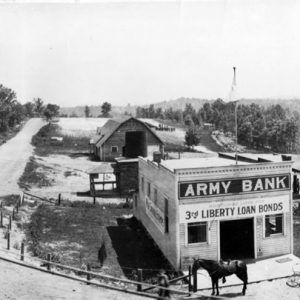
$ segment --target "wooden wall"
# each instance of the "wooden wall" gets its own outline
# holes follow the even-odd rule
[[[150,234],[165,256],[174,267],[179,267],[180,260],[179,257],[179,225],[177,208],[178,210],[178,201],[175,195],[176,190],[174,174],[155,163],[139,158],[139,194],[137,206],[134,209],[134,214],[136,218],[140,220],[148,232]],[[154,193],[154,188],[156,188],[158,192],[157,197],[157,205],[163,213],[165,212],[164,201],[164,197],[168,197],[169,232],[167,233],[163,232],[153,221],[146,211],[145,200],[147,189],[147,183],[151,182],[151,193],[150,197],[153,201]],[[141,178],[144,177],[144,190],[141,185]]]
[[[131,131],[146,131],[146,144],[149,145],[155,146],[155,145],[159,147],[162,143],[160,141],[144,124],[137,121],[133,119],[129,119],[129,120],[123,123],[111,136],[104,144],[102,147],[103,150],[101,155],[100,160],[105,161],[112,161],[116,158],[122,156],[123,147],[125,146],[125,136],[126,132]],[[111,150],[112,146],[117,146],[119,150],[115,153],[112,153]]]

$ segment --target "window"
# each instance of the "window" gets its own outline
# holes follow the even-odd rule
[[[164,198],[164,202],[165,208],[164,213],[165,211],[165,233],[168,233],[169,231],[169,225],[168,210],[168,199],[166,198]]]
[[[144,194],[144,177],[141,177],[141,189]]]
[[[147,187],[147,196],[150,197],[151,195],[151,186],[150,182],[148,182]]]
[[[116,146],[112,146],[111,149],[112,154],[113,153],[117,153],[118,151],[118,147]]]
[[[205,222],[198,222],[194,223],[188,223],[188,244],[199,243],[206,242],[207,240],[207,223]]]
[[[154,202],[157,206],[158,199],[157,190],[155,187],[154,192]]]
[[[283,214],[276,214],[274,215],[266,215],[265,218],[265,237],[268,237],[274,234],[282,234],[283,232]]]

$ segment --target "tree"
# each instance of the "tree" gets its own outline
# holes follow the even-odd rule
[[[85,113],[85,117],[88,118],[90,117],[90,110],[89,106],[85,106],[84,113]]]
[[[111,104],[107,102],[104,102],[101,107],[102,116],[105,117],[109,117],[109,113],[111,110]]]
[[[34,115],[35,106],[33,102],[28,102],[24,104],[24,113],[25,113],[27,117],[33,117]]]
[[[33,100],[35,108],[35,112],[36,112],[38,116],[41,116],[44,110],[44,104],[41,98],[34,98]]]
[[[193,126],[194,127],[189,127],[187,131],[186,130],[185,138],[185,142],[187,146],[191,146],[198,145],[200,141],[198,129],[197,128]]]
[[[44,115],[48,121],[55,117],[57,117],[59,114],[59,110],[61,108],[57,105],[53,104],[47,104],[47,105],[44,111]]]
[[[10,122],[9,121],[12,116],[13,116],[14,112],[13,108],[17,101],[16,99],[16,95],[14,91],[8,88],[7,88],[0,84],[0,130],[5,132],[8,128]]]

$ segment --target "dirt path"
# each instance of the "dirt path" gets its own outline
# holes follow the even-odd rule
[[[19,192],[19,188],[17,183],[19,179],[23,172],[27,162],[33,151],[33,147],[31,144],[31,137],[46,123],[41,119],[35,118],[29,120],[25,125],[21,131],[13,138],[6,143],[0,146],[0,196],[2,196]]]
[[[24,299],[33,300],[54,299],[91,300],[96,299],[119,300],[126,299],[130,300],[149,299],[143,297],[122,293],[116,291],[95,287],[85,285],[76,281],[60,277],[13,264],[14,263],[9,263],[0,259],[0,268],[1,272],[0,277],[0,300],[15,299],[26,300]]]

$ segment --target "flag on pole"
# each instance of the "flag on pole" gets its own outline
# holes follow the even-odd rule
[[[233,74],[233,79],[231,89],[229,95],[229,101],[237,101],[237,93],[236,76],[236,67],[233,67],[234,75]]]

